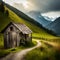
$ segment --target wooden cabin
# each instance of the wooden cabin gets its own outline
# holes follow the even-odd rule
[[[32,32],[25,24],[19,23],[10,22],[5,28],[2,32],[4,35],[4,47],[7,48],[12,48],[17,47],[21,45],[24,45],[29,42],[32,42]]]

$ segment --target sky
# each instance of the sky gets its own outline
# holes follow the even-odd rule
[[[26,0],[3,0],[4,2],[9,4],[15,7],[20,10],[25,11],[23,12],[28,12],[32,10],[35,10],[34,3],[33,5],[30,1]]]
[[[39,11],[43,12],[56,11],[60,11],[60,0],[29,0],[30,2],[34,4],[36,8],[38,8]]]
[[[31,10],[35,11],[39,11],[43,14],[48,16],[51,17],[51,16],[54,17],[60,16],[60,0],[2,0],[9,4],[19,9],[21,9],[21,10],[26,12],[27,11],[33,11]]]

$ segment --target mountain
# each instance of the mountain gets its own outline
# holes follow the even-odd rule
[[[59,17],[52,18],[54,17],[43,16],[46,20],[53,22],[56,18],[57,18]]]
[[[59,18],[55,18],[57,19],[51,23],[47,26],[47,29],[51,30],[56,34],[60,36],[60,17],[57,17]]]
[[[52,22],[53,18],[49,18],[48,16],[43,16],[45,19],[51,22]]]
[[[33,18],[33,19],[41,24],[41,25],[45,27],[47,25],[52,21],[50,21],[48,20],[43,17],[40,13],[40,12],[35,11],[32,11],[28,12],[28,15]]]

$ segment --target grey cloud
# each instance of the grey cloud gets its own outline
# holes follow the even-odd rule
[[[40,12],[44,12],[53,11],[60,11],[60,0],[27,0],[29,1],[33,4],[34,4],[38,11],[39,10]]]

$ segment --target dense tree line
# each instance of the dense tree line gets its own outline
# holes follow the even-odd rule
[[[51,34],[55,36],[57,36],[57,34],[52,30],[46,29],[48,28],[43,28],[46,32]]]

